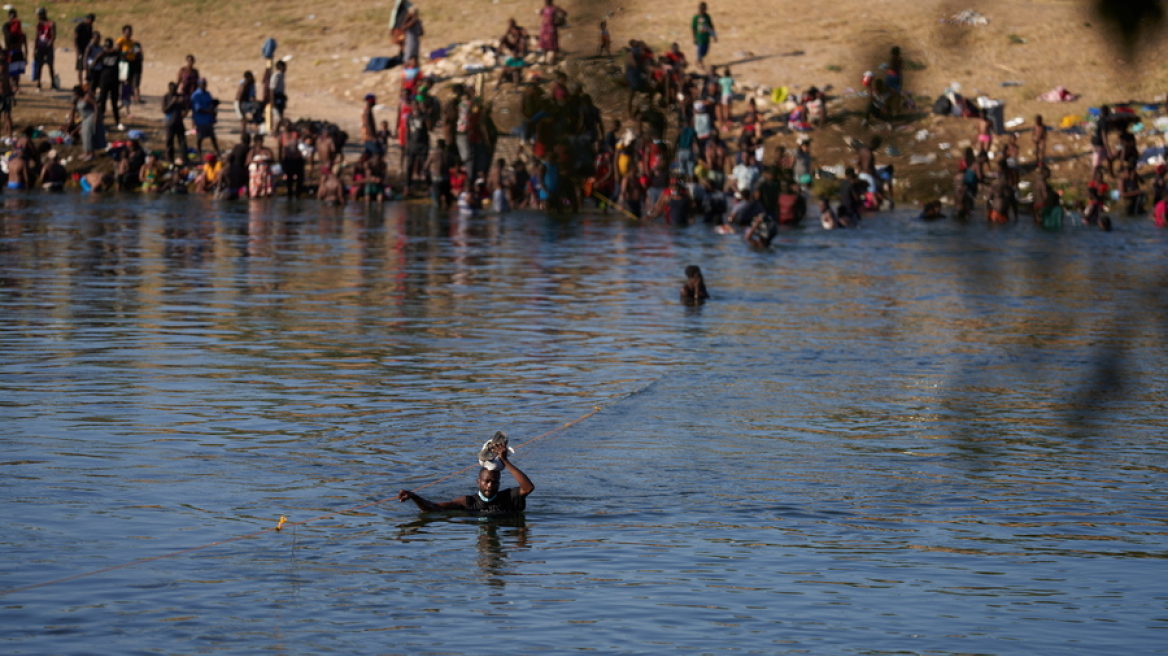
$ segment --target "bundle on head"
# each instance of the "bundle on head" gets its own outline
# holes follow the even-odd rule
[[[497,457],[500,447],[510,452],[515,452],[508,445],[508,436],[502,431],[497,431],[493,437],[485,443],[479,453],[478,458],[480,465],[484,468],[492,471],[503,468],[503,464]]]

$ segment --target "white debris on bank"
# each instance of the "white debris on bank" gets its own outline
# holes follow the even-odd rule
[[[981,13],[971,9],[966,9],[955,14],[951,17],[942,21],[955,25],[970,26],[983,26],[988,25],[989,19]]]

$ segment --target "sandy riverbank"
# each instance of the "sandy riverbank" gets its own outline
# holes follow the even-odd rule
[[[745,0],[734,3],[709,3],[720,36],[709,57],[713,65],[732,65],[736,80],[748,87],[830,87],[836,113],[861,110],[865,101],[853,95],[865,70],[877,70],[891,44],[900,45],[909,63],[905,87],[926,105],[952,81],[960,82],[968,96],[987,95],[1006,103],[1006,118],[1024,118],[1019,130],[1028,130],[1037,112],[1055,125],[1065,115],[1085,116],[1088,108],[1106,102],[1160,100],[1168,86],[1168,70],[1159,63],[1166,51],[1163,41],[1144,43],[1134,57],[1091,9],[1091,3],[1070,0],[988,1],[975,3],[988,24],[962,27],[941,21],[968,7],[954,2],[907,3],[893,0],[842,0],[818,8],[790,0]],[[159,135],[159,99],[187,53],[195,54],[214,95],[229,103],[242,70],[262,71],[261,44],[270,35],[281,43],[277,56],[288,59],[289,115],[329,120],[355,132],[364,94],[372,91],[387,99],[395,95],[397,71],[362,73],[367,58],[392,54],[385,27],[392,1],[338,2],[326,7],[302,0],[229,3],[222,0],[185,0],[161,5],[143,0],[114,3],[85,0],[48,6],[60,30],[58,58],[66,84],[71,81],[73,20],[92,11],[103,34],[116,33],[123,23],[132,24],[147,53],[143,89],[148,101],[127,124]],[[561,40],[570,57],[591,55],[596,43],[596,22],[606,15],[617,47],[636,36],[660,47],[676,40],[692,58],[688,21],[697,4],[630,2],[561,2],[571,15]],[[974,135],[974,122],[922,113],[917,120],[882,137],[892,148],[881,153],[882,160],[896,165],[912,196],[944,195],[956,151]],[[497,37],[511,16],[536,33],[538,3],[531,0],[418,0],[425,25],[424,52],[453,43]],[[831,167],[850,159],[846,139],[869,140],[877,132],[861,126],[858,119],[847,119],[811,136],[817,164]],[[1087,141],[1078,135],[1056,134],[1051,141],[1056,180],[1075,185],[1087,176]],[[51,125],[63,122],[68,112],[68,93],[22,95],[16,110],[17,125]],[[1080,95],[1076,102],[1055,105],[1037,102],[1034,97],[1059,84]],[[222,140],[232,141],[237,131],[229,112],[219,129]],[[575,68],[589,79],[605,74],[602,61]],[[620,116],[621,98],[601,98],[607,117]],[[768,145],[793,145],[797,136],[774,130]],[[496,100],[501,111],[514,105],[515,92],[505,89]],[[506,111],[496,117],[506,130],[516,114]],[[1029,137],[1022,134],[1023,164],[1030,159]],[[27,23],[33,20],[31,7],[18,7]],[[911,164],[913,154],[919,160],[937,156],[932,163]],[[929,133],[924,140],[915,139],[922,129]]]

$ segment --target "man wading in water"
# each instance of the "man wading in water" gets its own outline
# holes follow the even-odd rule
[[[520,512],[525,509],[525,499],[534,489],[534,485],[528,477],[509,460],[506,445],[497,451],[496,459],[501,462],[519,484],[519,488],[510,488],[500,491],[500,470],[480,469],[477,481],[478,490],[476,494],[455,498],[453,501],[434,503],[411,491],[403,490],[399,492],[398,499],[401,503],[411,499],[422,511],[455,510],[464,510],[489,515],[505,515]]]

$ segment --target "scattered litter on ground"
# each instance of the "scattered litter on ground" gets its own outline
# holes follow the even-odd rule
[[[1165,162],[1166,149],[1162,146],[1146,148],[1140,156],[1139,161],[1139,166],[1156,166]]]
[[[941,21],[956,25],[971,26],[983,26],[988,25],[989,19],[979,12],[969,9],[958,12],[949,18]]]
[[[1044,102],[1071,102],[1077,100],[1079,96],[1070,92],[1064,86],[1056,86],[1055,88],[1038,96],[1036,100]]]

